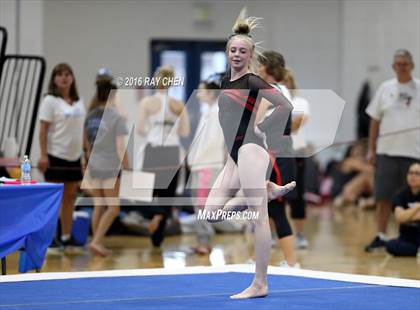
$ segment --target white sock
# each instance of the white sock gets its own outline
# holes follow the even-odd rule
[[[385,234],[381,232],[380,231],[377,235],[382,241],[386,241],[387,239]]]
[[[64,234],[66,235],[61,235],[61,241],[63,241],[64,242],[69,240],[71,236],[70,234]]]

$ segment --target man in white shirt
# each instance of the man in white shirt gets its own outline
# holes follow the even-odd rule
[[[374,195],[378,206],[377,235],[371,243],[365,247],[365,252],[370,252],[385,245],[386,240],[385,235],[388,221],[392,206],[391,201],[393,196],[405,183],[405,178],[408,168],[415,160],[420,158],[420,136],[419,132],[420,122],[420,81],[412,77],[411,73],[414,67],[412,56],[409,51],[400,48],[394,55],[393,68],[396,74],[396,78],[383,82],[366,110],[371,119],[369,133],[369,140],[368,159],[371,163],[376,165]]]

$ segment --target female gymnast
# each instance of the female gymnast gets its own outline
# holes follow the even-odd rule
[[[267,200],[271,200],[284,195],[295,187],[295,182],[280,186],[266,180],[266,175],[269,164],[269,156],[265,146],[264,133],[275,123],[284,121],[284,115],[289,115],[292,109],[290,102],[279,92],[253,73],[257,69],[258,55],[254,41],[250,35],[250,31],[258,25],[258,19],[251,17],[246,18],[243,10],[239,16],[233,28],[234,34],[229,37],[227,44],[227,55],[230,68],[221,84],[222,91],[219,98],[219,118],[227,148],[229,152],[228,160],[213,186],[206,201],[205,211],[218,216],[211,221],[219,221],[227,216],[217,210],[230,211],[243,211],[247,209],[252,212],[258,212],[258,218],[253,220],[254,228],[256,269],[252,284],[241,293],[231,296],[232,299],[263,297],[268,294],[267,275],[271,244],[271,237],[268,219]],[[257,110],[262,100],[266,100],[276,107],[274,112],[261,123],[257,123]]]

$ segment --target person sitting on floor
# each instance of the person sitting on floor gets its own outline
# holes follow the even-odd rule
[[[399,229],[399,237],[386,242],[386,249],[388,253],[397,256],[415,256],[420,250],[420,161],[411,165],[407,174],[407,186],[394,197],[393,202],[394,214],[397,222],[400,224]]]
[[[332,193],[335,198],[333,203],[336,208],[348,204],[355,204],[358,200],[361,207],[367,207],[366,203],[374,206],[374,202],[372,198],[368,199],[361,199],[365,195],[371,196],[373,191],[373,180],[374,170],[373,166],[365,161],[365,156],[366,152],[365,147],[362,143],[357,143],[349,148],[343,161],[339,163],[337,169],[333,175],[333,181],[334,183]]]

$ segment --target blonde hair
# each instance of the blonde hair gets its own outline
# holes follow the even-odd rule
[[[174,70],[172,66],[160,66],[156,71],[154,75],[154,78],[159,78],[159,80],[156,87],[158,89],[166,89],[170,87],[171,85],[170,81],[172,81],[175,76]]]
[[[259,44],[254,41],[250,34],[253,29],[260,27],[260,22],[261,18],[253,17],[247,17],[246,8],[245,6],[241,11],[232,29],[233,33],[229,38],[227,44],[226,52],[228,53],[231,43],[234,38],[239,38],[245,42],[248,46],[251,52],[250,70],[254,73],[256,73],[259,63],[259,58],[262,54],[257,47]]]

